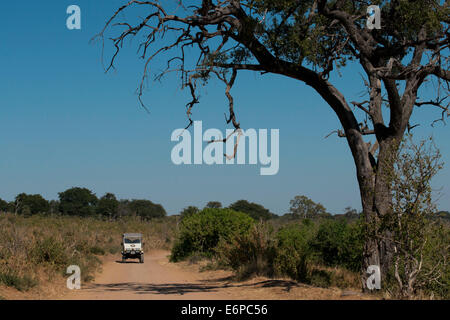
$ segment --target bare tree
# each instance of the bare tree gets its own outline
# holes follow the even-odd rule
[[[410,1],[398,0],[372,2],[381,6],[381,29],[368,29],[365,22],[368,2],[359,0],[290,0],[286,1],[266,0],[205,0],[196,2],[188,1],[142,1],[132,0],[120,7],[107,22],[99,36],[102,40],[108,32],[119,31],[110,37],[116,49],[106,70],[113,68],[115,60],[126,39],[137,36],[144,37],[139,47],[141,56],[146,62],[139,90],[140,102],[152,59],[160,54],[167,60],[167,69],[160,74],[159,79],[168,72],[177,71],[181,76],[182,88],[189,88],[192,98],[186,106],[190,126],[193,106],[199,102],[196,88],[213,75],[224,81],[229,104],[229,116],[225,118],[237,130],[241,130],[234,111],[234,102],[230,93],[239,72],[248,71],[277,74],[299,80],[315,90],[335,112],[342,126],[337,133],[346,139],[355,163],[363,211],[367,224],[367,236],[361,282],[365,284],[366,271],[368,265],[380,265],[383,276],[391,266],[393,249],[388,234],[382,238],[374,227],[390,211],[392,195],[383,167],[378,164],[388,157],[390,150],[397,149],[404,134],[416,125],[409,124],[414,107],[432,106],[440,110],[442,122],[449,113],[447,102],[450,74],[448,68],[449,28],[449,1],[425,0]],[[361,102],[348,102],[344,96],[329,80],[329,75],[349,60],[357,61],[364,70],[363,80],[367,88],[367,98]],[[418,93],[424,82],[434,80],[433,99],[425,102],[419,99]],[[120,20],[124,11],[136,6],[141,7],[142,18]],[[186,48],[197,47],[197,57],[186,53]],[[387,106],[390,119],[386,120],[382,111],[383,105]],[[368,137],[374,138],[370,144]]]

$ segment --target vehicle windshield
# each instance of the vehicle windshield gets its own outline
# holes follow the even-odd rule
[[[141,241],[141,239],[137,238],[132,239],[128,238],[125,238],[124,241],[124,243],[131,244],[139,244]]]

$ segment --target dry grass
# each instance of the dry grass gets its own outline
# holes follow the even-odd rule
[[[125,232],[138,232],[144,235],[144,249],[166,249],[171,246],[176,226],[176,217],[167,217],[143,222],[139,217],[132,217],[115,221],[105,221],[100,219],[62,216],[51,216],[37,215],[30,217],[16,216],[12,214],[1,214],[0,219],[0,286],[14,288],[23,292],[41,290],[47,290],[56,282],[60,283],[62,279],[66,277],[65,272],[68,265],[77,265],[81,267],[82,282],[90,281],[102,265],[99,256],[107,254],[116,254],[120,253],[121,234]]]

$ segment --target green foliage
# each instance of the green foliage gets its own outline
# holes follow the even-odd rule
[[[197,207],[193,206],[189,206],[185,208],[180,212],[181,217],[184,218],[185,218],[194,214],[198,213],[200,211]]]
[[[248,231],[253,221],[247,214],[228,209],[220,209],[206,208],[196,214],[188,216],[182,220],[180,227],[180,232],[177,240],[172,249],[171,257],[171,261],[178,261],[185,258],[194,253],[199,253],[208,256],[212,256],[219,241],[229,241],[234,234],[242,234]]]
[[[285,275],[297,280],[308,282],[308,264],[313,260],[313,253],[311,249],[310,244],[315,235],[315,225],[307,220],[300,224],[291,224],[281,228],[276,235],[277,245],[277,252],[274,263],[275,272],[280,275]]]
[[[111,193],[107,193],[98,200],[93,192],[86,188],[73,187],[63,192],[59,193],[59,200],[46,201],[41,195],[30,195],[22,193],[17,196],[14,202],[6,202],[0,198],[0,212],[18,213],[27,216],[33,215],[39,213],[60,214],[78,216],[92,216],[96,214],[107,217],[116,219],[119,217],[131,216],[136,215],[146,219],[158,218],[166,216],[166,212],[162,205],[154,203],[148,200],[124,200],[118,201],[115,195]]]
[[[273,263],[276,251],[276,244],[273,235],[273,230],[272,226],[265,222],[261,221],[250,228],[249,232],[236,234],[230,241],[222,240],[219,244],[217,250],[218,257],[221,263],[234,269],[242,279],[254,275],[273,276]]]
[[[357,272],[361,270],[362,257],[364,244],[364,237],[362,223],[358,222],[354,223],[347,223],[344,221],[339,221],[327,220],[320,224],[317,234],[312,243],[313,248],[324,265],[333,267],[338,266],[344,267],[350,270]]]
[[[393,150],[389,159],[380,164],[392,169],[387,173],[393,197],[391,207],[391,213],[383,217],[379,227],[383,232],[388,229],[394,252],[393,265],[388,282],[396,296],[403,298],[410,298],[420,290],[429,291],[433,287],[433,292],[437,291],[441,294],[448,294],[448,263],[450,256],[448,249],[450,245],[448,233],[444,233],[439,220],[435,219],[436,208],[432,198],[431,180],[443,166],[440,153],[434,144],[431,138],[427,141],[422,141],[417,144],[413,141],[412,136],[408,136],[402,143],[398,150]],[[441,237],[436,239],[435,235],[440,233]]]
[[[95,206],[98,200],[94,193],[88,189],[84,188],[75,187],[67,190],[63,192],[59,193],[60,204],[59,205],[59,209],[61,213],[69,215],[88,216],[93,215],[95,211]]]
[[[206,204],[206,208],[222,208],[222,206],[221,202],[217,201],[210,201]]]
[[[118,212],[119,205],[119,201],[116,198],[114,194],[110,193],[106,193],[105,195],[100,198],[97,204],[96,210],[97,214],[98,214],[110,217],[116,217]]]
[[[383,35],[387,40],[387,33],[394,36],[390,39],[391,43],[397,43],[403,38],[411,40],[416,40],[421,29],[424,25],[426,28],[427,36],[430,36],[442,28],[440,22],[447,20],[450,13],[449,8],[444,8],[439,6],[440,1],[432,0],[419,0],[413,1],[402,0],[398,1],[388,1],[382,8],[382,14],[385,19],[384,24],[382,29]]]
[[[132,200],[129,204],[130,210],[136,214],[136,215],[148,220],[148,219],[159,218],[166,216],[166,212],[164,208],[160,204],[156,204],[149,200]]]
[[[262,37],[264,45],[276,56],[300,65],[304,61],[317,67],[326,68],[330,57],[334,55],[335,49],[340,46],[345,39],[345,35],[339,25],[331,23],[331,20],[321,15],[309,15],[314,1],[310,0],[300,2],[292,0],[277,1],[271,0],[259,0],[255,1],[250,1],[256,9],[260,16],[267,15],[264,26],[266,31]],[[336,65],[345,65],[347,59],[352,59],[351,53],[345,46],[336,61]]]
[[[35,214],[40,213],[46,213],[49,209],[49,205],[48,201],[44,199],[41,195],[37,194],[29,195],[24,193],[20,193],[22,194],[17,195],[15,199],[16,209],[17,207],[17,213],[27,215]]]
[[[31,254],[36,263],[47,263],[57,268],[62,268],[68,265],[68,257],[66,254],[65,248],[63,243],[52,237],[47,237],[37,242],[34,247]]]
[[[251,202],[249,202],[246,200],[238,200],[229,206],[230,209],[237,211],[246,213],[254,219],[257,220],[267,220],[273,217],[274,215],[267,209],[262,206],[262,205]]]
[[[307,197],[302,195],[303,196],[297,196],[292,200],[290,202],[291,207],[290,208],[290,212],[293,217],[310,218],[323,217],[330,216],[326,211],[325,207],[320,203],[316,203],[312,200]]]
[[[10,212],[11,213],[15,212],[15,202],[11,201],[12,202],[8,202],[7,208],[6,212]]]
[[[0,197],[0,212],[7,212],[8,208],[8,202],[3,200]]]
[[[30,207],[27,205],[23,205],[20,211],[21,215],[22,213],[23,215],[28,217],[29,216],[32,214],[31,211]]]
[[[58,200],[50,200],[49,203],[49,213],[51,214],[55,214],[59,213],[59,209],[60,203]]]
[[[352,208],[353,207],[346,207],[345,210],[344,216],[347,221],[350,221],[357,220],[361,217],[357,210]]]
[[[328,269],[323,263],[325,241],[320,241],[323,237],[323,231],[318,238],[319,230],[327,230],[330,222],[324,220],[315,222],[308,219],[303,219],[298,223],[290,223],[280,228],[277,232],[273,232],[273,226],[268,222],[261,222],[251,227],[248,232],[234,235],[231,240],[224,240],[220,242],[216,250],[218,260],[216,265],[229,267],[233,269],[239,277],[243,278],[253,275],[276,276],[288,277],[311,285],[323,287],[336,286],[344,288],[358,286],[360,279],[358,273],[347,269],[351,264],[347,258],[343,257],[333,265],[333,269]],[[340,234],[339,239],[353,247],[358,247],[351,243],[354,239],[353,232],[349,231]],[[356,263],[360,265],[362,252],[358,246],[359,252],[353,252]],[[339,226],[342,224],[331,220],[332,226]],[[353,230],[356,226],[348,226],[344,227]],[[326,223],[326,227],[321,226]]]
[[[426,238],[428,240],[424,248],[423,257],[423,272],[419,273],[417,280],[420,288],[428,293],[432,293],[444,299],[450,299],[450,263],[448,262],[449,258],[450,240],[450,227],[441,223],[433,224],[428,228]],[[432,277],[430,280],[430,274]]]
[[[264,25],[265,32],[261,34],[261,39],[265,46],[276,56],[298,64],[312,64],[316,68],[326,69],[330,58],[334,57],[337,67],[344,66],[347,61],[355,58],[354,53],[345,44],[348,40],[348,36],[339,23],[336,23],[320,14],[311,14],[314,1],[310,0],[303,1],[289,0],[253,0],[247,1],[254,10],[255,29],[258,28],[260,18],[265,16]],[[450,8],[441,5],[439,0],[425,0],[411,1],[407,0],[393,1],[374,0],[369,2],[345,0],[339,2],[339,9],[346,13],[360,18],[355,20],[355,26],[359,28],[365,28],[366,12],[369,4],[380,6],[382,19],[382,28],[376,32],[377,38],[381,39],[389,55],[394,55],[401,61],[408,53],[408,47],[403,43],[414,43],[417,39],[422,26],[426,27],[427,37],[431,37],[444,29],[450,14]],[[332,10],[338,1],[327,1],[325,5]]]
[[[10,287],[13,287],[20,291],[26,291],[38,285],[38,281],[28,276],[19,276],[15,274],[11,273],[1,273],[0,271],[0,283]]]

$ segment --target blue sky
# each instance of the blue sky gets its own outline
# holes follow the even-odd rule
[[[105,75],[101,62],[101,44],[89,44],[90,39],[100,31],[106,20],[124,1],[61,0],[57,1],[27,1],[2,3],[0,43],[0,199],[12,200],[19,192],[39,193],[48,199],[57,199],[57,193],[73,186],[88,187],[99,196],[111,191],[121,198],[146,198],[163,205],[170,215],[191,204],[202,207],[210,200],[221,201],[225,206],[241,198],[260,203],[277,214],[288,212],[290,198],[303,194],[326,206],[330,212],[341,213],[346,206],[361,207],[353,162],[345,140],[333,136],[323,139],[328,133],[340,127],[336,116],[314,91],[300,82],[278,76],[241,73],[233,89],[238,120],[243,128],[275,128],[280,130],[280,169],[276,176],[263,176],[259,174],[260,165],[208,166],[175,166],[169,157],[174,143],[170,141],[172,130],[186,126],[185,105],[189,98],[188,92],[181,91],[179,82],[175,75],[169,76],[161,83],[151,83],[143,98],[150,110],[148,115],[139,105],[136,93],[144,62],[137,57],[135,42],[123,50],[116,63],[117,69]],[[202,120],[204,129],[217,128],[225,132],[224,112],[228,111],[222,83],[213,81],[202,91],[201,103],[194,108],[193,120]],[[433,135],[446,163],[450,161],[449,127],[439,124],[432,128],[429,124],[441,114],[436,110],[425,108],[414,112],[412,123],[422,123],[415,131],[416,139]],[[333,76],[332,81],[346,96],[348,101],[359,100],[363,87],[358,66],[350,66],[343,70],[343,77]],[[439,207],[450,210],[449,189],[450,168],[447,164],[434,181],[434,187],[440,191]],[[66,8],[71,4],[78,4],[82,11],[82,30],[66,29]],[[156,61],[154,71],[162,68],[161,61]],[[428,85],[423,92],[432,91],[433,87]]]

